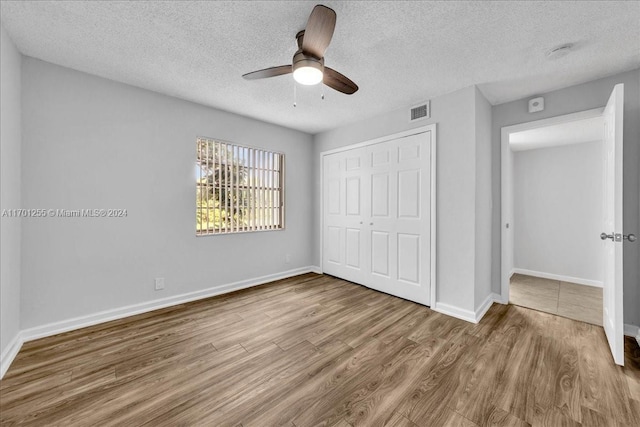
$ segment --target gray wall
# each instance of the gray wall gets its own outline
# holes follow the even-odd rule
[[[492,258],[492,291],[500,292],[500,127],[604,106],[615,83],[625,82],[625,232],[639,233],[640,74],[638,70],[545,94],[546,111],[528,115],[525,99],[493,107],[490,115],[474,86],[432,100],[432,119],[409,124],[406,108],[316,135],[316,137],[70,70],[27,57],[22,62],[22,153],[20,149],[20,56],[2,33],[2,207],[15,205],[30,208],[126,208],[130,214],[125,219],[26,219],[20,240],[20,221],[2,222],[2,350],[17,330],[105,310],[319,263],[320,200],[319,157],[320,152],[437,122],[438,142],[438,300],[470,311],[478,307],[487,292],[485,265]],[[285,231],[196,238],[194,234],[194,139],[199,134],[286,152],[287,160],[287,227]],[[638,245],[627,245],[625,255],[625,323],[640,324],[640,263]],[[482,123],[492,120],[492,148],[490,160],[483,149],[488,133]],[[166,277],[166,291],[153,291],[153,277]],[[484,193],[487,170],[491,170],[492,198]],[[487,227],[485,203],[491,203],[491,227]],[[22,268],[20,256],[4,247],[21,248]],[[491,258],[482,248],[491,240]],[[22,304],[17,304],[22,273]],[[286,252],[293,256],[290,265],[285,263]],[[493,239],[485,239],[489,228]]]
[[[513,220],[514,244],[514,267],[539,272],[599,282],[603,281],[602,242],[599,236],[602,225],[602,141],[514,152],[513,160],[514,208]]]
[[[475,306],[476,310],[492,293],[491,251],[492,223],[492,196],[491,192],[492,150],[491,125],[492,107],[481,92],[476,87],[475,108],[476,148],[476,167],[475,232]]]
[[[21,207],[21,92],[21,56],[2,26],[0,25],[0,160],[0,211],[7,209],[17,209]],[[0,354],[4,354],[9,344],[16,336],[20,328],[20,283],[21,219],[2,216],[0,229]]]
[[[53,218],[25,220],[23,225],[22,278],[22,329],[115,308],[194,291],[311,265],[311,155],[312,139],[310,135],[187,102],[29,58],[23,60],[23,135],[22,202],[25,207],[79,209],[121,208],[129,210],[127,218]],[[286,154],[286,230],[279,231],[200,237],[195,237],[195,138],[200,135],[280,151]],[[166,278],[166,290],[154,292],[154,277]],[[285,263],[285,254],[291,254],[291,263]]]
[[[320,266],[320,201],[321,193],[319,167],[320,152],[381,137],[428,124],[437,123],[437,282],[438,286],[437,301],[452,305],[465,310],[474,310],[475,250],[476,165],[476,87],[469,87],[453,93],[433,99],[431,103],[432,117],[428,120],[410,124],[408,119],[409,107],[395,110],[383,115],[315,135],[314,144],[314,189],[313,206],[314,218],[313,227],[315,243],[313,257],[316,264]]]
[[[500,212],[500,136],[502,127],[605,106],[615,83],[625,83],[624,140],[624,233],[640,234],[639,172],[640,166],[640,70],[635,70],[544,94],[545,100],[545,111],[531,114],[526,111],[528,98],[494,106],[492,122],[493,134],[493,171],[493,240],[492,255],[493,263],[492,272],[494,292],[500,292],[500,258],[501,244],[500,233],[501,227]],[[640,325],[640,244],[625,244],[624,263],[624,320],[626,324]]]

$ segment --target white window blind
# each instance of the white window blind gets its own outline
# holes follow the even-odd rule
[[[281,229],[284,228],[284,154],[267,150],[242,146],[208,138],[198,137],[197,143],[196,178],[196,235],[206,235]]]

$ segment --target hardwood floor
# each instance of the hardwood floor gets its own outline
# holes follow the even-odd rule
[[[521,306],[597,325],[602,327],[603,313],[603,292],[602,288],[560,281],[541,278],[519,274],[514,274],[510,280],[510,303]]]
[[[0,421],[2,425],[143,426],[378,426],[640,426],[640,350],[635,340],[626,339],[625,368],[614,366],[601,327],[515,306],[494,305],[477,326],[434,312],[425,307],[328,276],[309,274],[238,292],[152,312],[26,343],[0,384]]]

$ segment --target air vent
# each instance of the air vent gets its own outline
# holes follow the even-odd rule
[[[411,108],[410,113],[410,121],[414,121],[426,119],[430,118],[430,101],[417,106]]]

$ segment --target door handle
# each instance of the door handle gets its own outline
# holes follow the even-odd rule
[[[618,234],[613,233],[609,235],[604,232],[599,237],[603,240],[610,239],[613,241],[618,241],[627,240],[630,242],[635,242],[637,239],[635,235],[633,234],[624,235]]]

